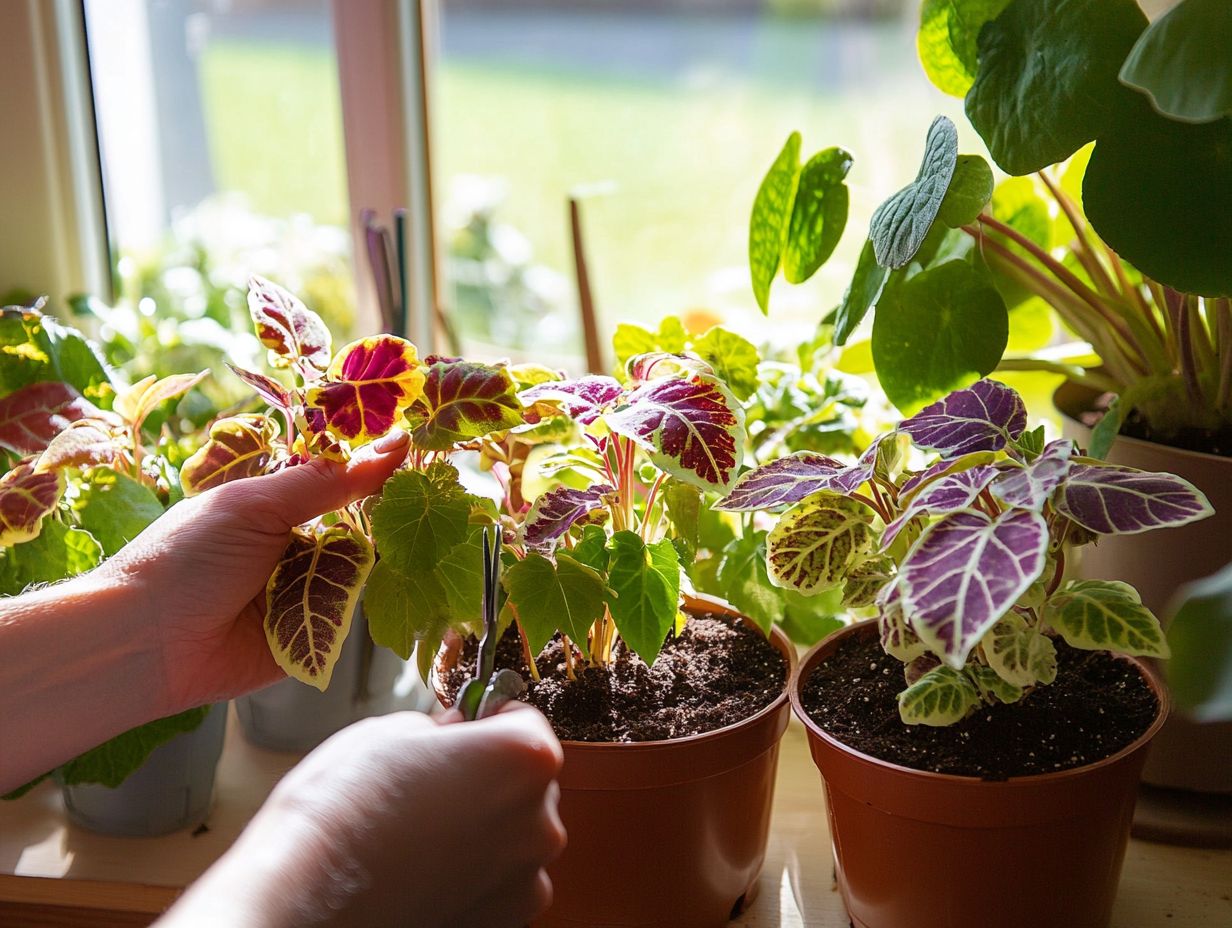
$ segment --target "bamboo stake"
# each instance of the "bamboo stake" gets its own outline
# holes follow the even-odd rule
[[[593,374],[604,373],[603,355],[599,335],[597,317],[590,280],[585,248],[579,199],[575,195],[568,198],[572,247],[575,275],[583,334],[587,371]]]

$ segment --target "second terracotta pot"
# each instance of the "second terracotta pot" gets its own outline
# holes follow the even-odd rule
[[[780,741],[790,716],[786,689],[772,704],[739,723],[708,733],[673,740],[635,743],[563,742],[565,760],[561,776],[560,815],[568,833],[568,848],[549,869],[555,897],[550,910],[534,924],[537,928],[719,928],[752,901],[766,852]],[[789,681],[795,668],[795,650],[777,628],[770,639],[787,661]],[[685,604],[703,611],[736,614],[709,599],[699,598]],[[438,669],[457,659],[444,651]]]
[[[1167,695],[1143,662],[1134,660],[1160,701],[1160,712],[1149,730],[1123,750],[1103,761],[1058,773],[994,781],[915,770],[859,753],[826,733],[804,713],[799,694],[804,681],[849,635],[875,634],[875,623],[863,623],[837,631],[806,655],[790,692],[794,710],[806,725],[812,756],[822,775],[840,889],[854,928],[1044,928],[1107,928],[1127,843],[1139,776],[1151,741],[1167,713]]]

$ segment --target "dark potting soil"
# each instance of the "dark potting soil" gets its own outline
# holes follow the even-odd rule
[[[719,615],[694,615],[679,636],[670,638],[651,667],[618,642],[611,668],[583,668],[577,653],[576,680],[568,680],[560,637],[551,641],[535,661],[543,679],[531,682],[516,630],[511,628],[502,639],[497,654],[497,667],[513,667],[529,682],[525,700],[545,713],[560,739],[596,742],[633,742],[672,739],[712,731],[752,716],[781,696],[787,681],[787,661],[759,632]],[[475,671],[478,646],[473,638],[464,644],[460,662],[442,680],[450,700]]]
[[[1125,418],[1120,431],[1122,435],[1179,449],[1228,457],[1232,457],[1232,430],[1227,429],[1219,430],[1195,428],[1185,428],[1166,436],[1160,436],[1141,415],[1137,410],[1132,410]],[[1094,428],[1102,418],[1112,394],[1105,394],[1096,401],[1096,409],[1080,413],[1077,418],[1086,426]]]
[[[1058,671],[1055,683],[1035,690],[1017,704],[986,706],[962,721],[946,728],[901,723],[896,696],[905,686],[902,664],[882,651],[875,634],[850,635],[829,658],[817,664],[801,688],[802,705],[810,718],[839,741],[865,754],[913,769],[996,780],[1012,777],[1055,772],[1088,764],[1112,755],[1137,739],[1154,722],[1159,701],[1132,664],[1102,652],[1081,651],[1057,639]]]

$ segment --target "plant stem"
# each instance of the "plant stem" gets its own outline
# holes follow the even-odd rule
[[[567,635],[561,632],[562,643],[565,657],[567,679],[571,681],[576,681],[576,676],[572,651],[572,644]]]
[[[1232,302],[1227,298],[1222,298],[1215,301],[1214,311],[1216,315],[1220,358],[1220,374],[1216,400],[1216,408],[1226,412],[1232,405]]]
[[[1196,404],[1200,404],[1202,399],[1197,377],[1196,361],[1194,355],[1193,334],[1190,330],[1190,318],[1185,306],[1185,296],[1172,288],[1166,288],[1165,293],[1169,315],[1173,316],[1176,326],[1180,350],[1181,372],[1190,400]]]
[[[642,541],[649,541],[646,529],[651,524],[651,514],[659,493],[661,487],[667,476],[666,473],[660,472],[656,478],[646,498],[641,526],[640,525]]]
[[[510,608],[513,614],[518,631],[519,637],[521,643],[524,660],[528,667],[532,680],[537,682],[542,680],[534,657],[531,653],[528,640],[519,616],[516,605],[510,602]]]
[[[1043,170],[1036,173],[1050,192],[1074,230],[1076,238],[1074,254],[1083,265],[1097,287],[1102,287],[1109,296],[1117,296],[1121,294],[1097,256],[1088,239],[1085,230],[1086,223],[1071,200]]]
[[[1035,358],[1003,358],[997,367],[997,371],[1042,371],[1062,375],[1072,382],[1088,387],[1101,393],[1108,392],[1118,393],[1121,388],[1118,383],[1105,375],[1093,370],[1085,370],[1077,366]]]

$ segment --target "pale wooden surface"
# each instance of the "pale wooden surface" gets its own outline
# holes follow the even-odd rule
[[[0,902],[50,903],[139,912],[159,912],[228,846],[280,776],[295,762],[295,756],[260,750],[245,743],[232,716],[208,830],[194,838],[188,831],[157,839],[104,838],[64,824],[57,790],[47,783],[17,802],[0,805]],[[819,778],[809,757],[803,729],[793,721],[783,743],[772,836],[759,897],[745,916],[732,924],[746,928],[843,928],[848,925],[832,881],[832,866]],[[1134,841],[1130,845],[1113,922],[1114,928],[1229,928],[1232,924],[1232,852],[1185,849]]]

